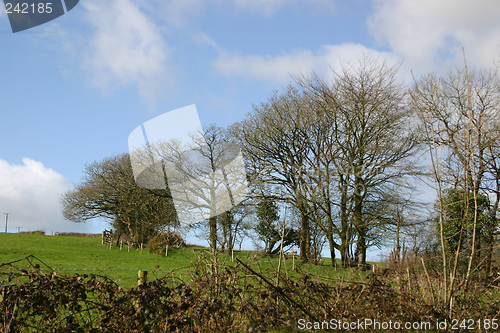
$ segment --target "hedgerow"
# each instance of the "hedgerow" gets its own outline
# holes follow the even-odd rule
[[[353,321],[371,318],[381,321],[420,322],[424,321],[435,322],[452,318],[500,318],[500,303],[488,298],[492,284],[478,283],[474,292],[486,297],[481,300],[477,297],[462,297],[455,313],[451,313],[437,302],[433,303],[420,284],[418,272],[407,271],[405,276],[395,279],[399,272],[372,274],[360,281],[346,281],[320,278],[304,273],[298,278],[290,278],[282,274],[276,280],[267,273],[260,272],[241,261],[232,266],[219,263],[216,257],[201,256],[194,265],[189,283],[182,281],[172,275],[151,281],[127,291],[105,276],[92,274],[64,275],[48,269],[32,255],[22,260],[0,265],[0,287],[2,291],[0,306],[0,331],[5,332],[223,332],[263,332],[282,329],[296,329],[300,319],[312,322],[324,322],[333,319],[341,321]]]

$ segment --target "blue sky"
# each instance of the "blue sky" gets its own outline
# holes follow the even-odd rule
[[[344,62],[355,62],[365,52],[401,65],[400,76],[409,82],[411,69],[417,76],[432,71],[441,73],[462,64],[461,48],[465,47],[469,66],[494,67],[500,60],[500,2],[496,0],[352,0],[82,0],[73,10],[58,19],[26,31],[12,34],[4,8],[0,8],[0,212],[11,212],[9,231],[43,229],[47,231],[83,231],[100,232],[105,226],[101,223],[78,225],[64,220],[60,212],[59,196],[81,180],[85,164],[127,151],[127,137],[134,128],[157,115],[186,105],[195,104],[203,124],[227,125],[243,119],[254,103],[264,102],[273,90],[280,90],[291,80],[290,75],[315,71],[327,77]]]

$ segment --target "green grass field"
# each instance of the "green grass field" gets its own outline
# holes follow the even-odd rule
[[[107,276],[123,287],[128,288],[136,286],[138,270],[144,270],[149,272],[149,279],[159,278],[171,273],[177,277],[183,279],[189,278],[189,274],[193,269],[193,264],[200,258],[210,261],[212,257],[208,249],[197,247],[187,247],[179,249],[170,249],[168,257],[149,253],[145,248],[141,254],[141,251],[131,247],[129,252],[126,245],[121,250],[114,245],[110,250],[109,245],[101,245],[101,238],[87,237],[35,235],[29,234],[1,234],[0,235],[0,263],[5,263],[21,259],[31,254],[44,263],[39,263],[43,269],[50,269],[45,266],[65,274],[87,274],[91,273]],[[367,273],[354,270],[336,270],[330,266],[331,262],[329,258],[325,258],[322,265],[302,264],[296,259],[294,265],[296,269],[292,271],[292,260],[288,259],[281,266],[282,274],[299,274],[296,272],[307,272],[314,276],[320,275],[327,278],[358,279]],[[263,257],[255,252],[247,251],[236,252],[235,256],[239,258],[257,270],[272,275],[278,266],[278,258]],[[230,256],[220,253],[217,258],[220,262],[224,262],[228,265],[235,265]],[[18,267],[23,263],[17,263]]]

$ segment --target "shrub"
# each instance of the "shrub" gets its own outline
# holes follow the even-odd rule
[[[59,232],[55,234],[61,236],[83,237],[90,237],[97,238],[103,236],[100,234],[91,234],[87,233],[69,232]]]
[[[300,323],[311,322],[322,326],[324,321],[339,323],[365,322],[367,317],[380,324],[392,322],[433,323],[455,320],[459,323],[471,320],[475,323],[487,318],[489,325],[500,318],[500,303],[498,299],[498,270],[489,281],[475,274],[471,277],[469,288],[458,298],[452,311],[439,300],[439,287],[442,283],[439,277],[428,278],[412,268],[405,269],[404,273],[386,270],[384,274],[374,273],[356,282],[317,276],[299,270],[299,276],[280,275],[279,284],[265,277],[276,273],[261,270],[258,262],[241,261],[237,257],[238,265],[228,265],[216,257],[205,253],[192,263],[193,270],[187,283],[171,274],[125,291],[108,277],[92,274],[66,275],[41,268],[36,257],[32,256],[0,265],[0,332],[216,332],[266,332],[279,330],[283,332],[300,332]],[[361,330],[371,332],[381,332],[374,325]]]
[[[178,248],[185,246],[185,242],[180,234],[175,232],[167,232],[165,233],[160,233],[149,240],[146,247],[149,252],[164,255],[167,243],[169,247]]]
[[[41,235],[45,235],[45,231],[41,230],[36,230],[34,231],[22,231],[19,233],[26,234],[32,234]]]

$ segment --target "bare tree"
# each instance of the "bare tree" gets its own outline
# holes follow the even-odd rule
[[[229,253],[235,248],[237,242],[242,240],[246,235],[250,227],[246,220],[251,214],[249,205],[244,201],[233,208],[217,216],[217,222],[220,232],[222,235],[222,239],[219,243],[221,248],[222,249]]]
[[[416,81],[412,93],[413,104],[419,115],[426,131],[432,158],[435,178],[438,186],[439,204],[439,224],[443,262],[444,283],[445,287],[444,296],[446,304],[452,309],[454,295],[457,290],[455,286],[462,246],[466,246],[468,253],[468,265],[464,287],[467,287],[472,268],[477,269],[482,256],[487,259],[492,257],[484,250],[492,250],[494,237],[491,237],[498,222],[496,215],[497,206],[493,205],[490,210],[487,237],[480,237],[483,233],[481,198],[486,198],[492,192],[499,201],[494,179],[498,176],[495,170],[495,148],[499,139],[500,95],[496,71],[487,70],[475,70],[470,73],[466,65],[464,69],[454,71],[445,76],[427,75]],[[450,210],[447,204],[447,197],[442,193],[462,193],[460,203],[464,209],[458,214],[460,222],[452,234],[446,233],[447,228],[456,220],[456,214],[447,214]],[[457,237],[456,251],[448,257],[446,254],[446,245],[451,241],[450,237]],[[481,246],[483,242],[487,243],[486,247]],[[488,179],[494,180],[488,184]]]
[[[289,86],[284,93],[272,95],[266,102],[254,107],[254,111],[241,126],[245,156],[252,169],[252,176],[260,181],[261,187],[274,191],[273,195],[297,208],[301,215],[301,259],[305,261],[311,258],[311,225],[317,226],[327,238],[334,265],[336,249],[340,251],[343,265],[350,265],[354,255],[352,245],[356,242],[357,261],[360,268],[365,266],[367,247],[376,242],[380,224],[385,223],[377,203],[388,199],[387,193],[396,183],[402,185],[402,179],[413,174],[415,170],[412,160],[418,147],[416,121],[408,108],[404,86],[396,80],[397,69],[367,57],[355,66],[346,66],[339,72],[334,74],[334,81],[327,81],[314,74],[297,80],[298,86]]]
[[[373,236],[382,218],[373,208],[376,202],[387,200],[386,194],[394,184],[399,183],[402,178],[413,175],[416,171],[413,159],[419,146],[415,119],[408,108],[404,85],[397,80],[397,67],[392,67],[383,62],[379,62],[367,56],[357,64],[344,66],[340,72],[334,74],[334,80],[330,83],[315,76],[301,80],[301,85],[315,96],[315,100],[324,117],[329,119],[329,127],[323,131],[329,141],[328,148],[325,152],[333,155],[323,157],[322,169],[336,181],[338,201],[333,201],[322,195],[330,205],[336,203],[339,210],[340,222],[339,227],[335,228],[340,234],[341,244],[339,248],[345,265],[350,259],[346,248],[349,244],[351,235],[356,238],[357,262],[360,267],[365,267],[367,243]],[[327,205],[327,214],[333,218],[334,211]]]
[[[210,246],[214,251],[217,247],[218,240],[217,229],[217,216],[230,210],[246,197],[246,173],[240,151],[234,140],[228,135],[226,130],[211,124],[203,133],[192,133],[188,143],[174,139],[156,142],[148,148],[153,152],[155,160],[163,161],[165,168],[165,173],[180,222],[189,224],[208,219],[210,231]]]
[[[308,129],[312,119],[306,95],[290,85],[283,94],[274,94],[264,103],[254,106],[254,110],[245,121],[240,124],[244,153],[249,169],[250,178],[254,185],[260,188],[265,188],[266,194],[278,197],[284,202],[291,204],[297,208],[301,216],[300,259],[305,262],[309,260],[310,254],[310,238],[311,208],[306,196],[306,159],[310,151],[307,138],[310,134]],[[278,189],[277,193],[268,192]]]
[[[493,193],[497,199],[499,194],[496,187],[496,161],[498,157],[496,148],[500,135],[499,129],[500,123],[500,92],[498,88],[498,79],[495,71],[481,70],[470,72],[466,68],[449,73],[443,77],[428,75],[417,81],[413,93],[415,107],[419,109],[423,123],[433,131],[436,144],[443,152],[443,160],[442,167],[445,172],[446,188],[460,189],[473,195],[464,195],[464,200],[473,200],[474,205],[463,205],[468,209],[472,207],[471,213],[477,216],[478,207],[477,203],[480,192],[486,195]],[[471,234],[469,248],[473,253],[474,261],[479,261],[479,256],[488,254],[481,248],[482,241],[487,243],[486,248],[491,248],[492,239],[480,239],[480,225],[473,223],[477,226],[473,228],[466,228],[462,231]]]

